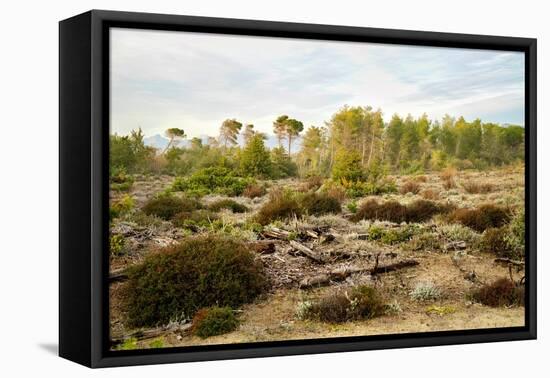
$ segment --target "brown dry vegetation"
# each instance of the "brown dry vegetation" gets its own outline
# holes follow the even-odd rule
[[[235,319],[227,312],[214,318],[221,318],[222,325],[210,325],[205,332],[186,329],[186,319],[170,319],[178,323],[152,338],[138,337],[137,348],[150,348],[152,340],[162,339],[162,346],[179,346],[419,332],[517,326],[524,325],[523,293],[520,281],[525,274],[521,268],[499,265],[493,260],[498,256],[508,256],[502,233],[514,211],[523,206],[523,172],[516,167],[483,172],[450,170],[416,177],[396,177],[399,189],[415,182],[420,189],[354,199],[335,193],[316,178],[306,180],[288,179],[249,185],[240,198],[210,194],[198,200],[189,200],[177,192],[168,200],[176,204],[178,211],[167,210],[153,200],[172,183],[167,177],[136,177],[128,193],[111,192],[113,202],[122,201],[125,195],[132,197],[132,205],[114,218],[110,234],[124,238],[123,252],[111,255],[111,272],[139,265],[154,255],[179,248],[179,244],[197,236],[218,235],[254,246],[254,262],[263,268],[269,284],[268,291],[254,298],[232,302]],[[128,320],[127,281],[113,281],[110,286],[110,319],[113,339],[124,339],[154,327],[134,328]],[[418,300],[412,292],[428,284],[436,286],[440,295],[428,300]],[[387,266],[409,260],[417,261],[417,265],[379,274],[372,273],[375,266]],[[354,289],[364,287],[377,298],[363,301]],[[492,190],[475,190],[464,183],[484,183]],[[295,248],[295,242],[313,252],[313,258]],[[241,213],[230,211],[235,206],[249,210]],[[355,312],[358,308],[368,308],[361,317]],[[355,214],[349,210],[355,201],[358,205]],[[199,307],[219,305],[213,300]],[[207,316],[204,309],[198,316],[202,319]]]

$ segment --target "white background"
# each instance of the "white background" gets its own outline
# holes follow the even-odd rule
[[[486,1],[474,0],[437,1],[405,0],[350,1],[246,0],[126,1],[11,1],[3,2],[0,39],[0,89],[2,96],[0,115],[0,161],[1,173],[0,214],[0,375],[4,377],[37,376],[78,377],[82,376],[131,377],[205,376],[274,377],[308,376],[327,377],[373,376],[466,377],[486,376],[511,377],[543,376],[549,373],[549,331],[543,315],[548,313],[548,300],[543,300],[549,285],[547,218],[550,208],[545,190],[548,186],[547,166],[550,162],[548,115],[548,75],[550,30],[545,1]],[[538,38],[538,54],[539,216],[539,341],[531,341],[302,356],[94,370],[84,368],[56,356],[57,338],[58,154],[58,21],[93,8],[119,10],[318,23],[405,29],[534,37]]]

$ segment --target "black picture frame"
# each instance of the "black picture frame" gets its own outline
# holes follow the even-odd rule
[[[59,141],[60,167],[59,282],[59,356],[90,367],[103,367],[288,355],[489,342],[536,339],[536,66],[537,62],[536,39],[337,26],[154,14],[93,10],[62,21],[59,25]],[[116,27],[310,39],[515,51],[525,52],[525,125],[526,167],[525,171],[526,241],[526,281],[525,326],[521,327],[372,336],[362,336],[326,339],[205,346],[109,352],[108,301],[108,206],[109,63],[109,27]]]

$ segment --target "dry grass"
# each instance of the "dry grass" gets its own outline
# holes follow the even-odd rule
[[[445,169],[440,173],[440,178],[442,181],[443,187],[447,190],[454,188],[456,188],[456,180],[457,172],[455,168],[450,167]]]
[[[490,183],[487,183],[475,181],[466,181],[462,183],[462,187],[464,188],[467,193],[474,194],[484,194],[492,192],[494,189],[494,185]]]
[[[432,189],[424,189],[420,194],[424,199],[429,200],[435,201],[440,199],[440,196],[438,192]]]
[[[412,181],[408,181],[406,182],[400,186],[399,191],[402,194],[412,193],[413,194],[418,194],[420,191],[421,186],[418,182]]]

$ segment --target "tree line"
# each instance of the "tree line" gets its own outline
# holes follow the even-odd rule
[[[110,135],[110,160],[113,170],[122,169],[129,173],[161,172],[180,175],[188,174],[195,170],[212,166],[223,166],[233,169],[240,174],[274,179],[299,175],[314,175],[361,180],[373,169],[399,173],[411,173],[441,169],[451,166],[461,169],[475,168],[481,169],[513,163],[524,159],[524,128],[520,126],[483,123],[479,118],[469,122],[462,117],[455,118],[447,115],[440,120],[430,120],[426,114],[416,118],[409,115],[404,117],[394,114],[388,122],[384,122],[382,110],[370,107],[359,107],[343,106],[323,126],[311,126],[305,129],[302,122],[286,115],[279,116],[273,122],[273,132],[277,139],[277,147],[269,149],[265,146],[266,134],[256,131],[253,124],[244,124],[235,119],[228,119],[221,123],[218,137],[209,137],[205,144],[201,138],[193,138],[182,148],[177,143],[186,137],[184,129],[174,128],[166,130],[167,146],[161,151],[145,145],[143,132],[139,129],[125,136]]]

